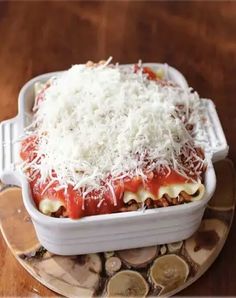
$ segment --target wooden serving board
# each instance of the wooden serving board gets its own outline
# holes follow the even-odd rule
[[[231,161],[227,159],[215,164],[217,179],[217,186],[215,194],[209,203],[198,231],[190,238],[182,242],[146,248],[77,256],[60,256],[52,254],[44,249],[38,241],[31,221],[23,205],[20,188],[12,187],[3,185],[0,194],[0,208],[1,230],[7,244],[21,265],[33,276],[44,285],[55,292],[67,297],[116,296],[132,297],[143,296],[157,296],[161,295],[170,296],[180,291],[195,281],[211,266],[223,247],[229,232],[234,213],[235,199],[235,172]]]

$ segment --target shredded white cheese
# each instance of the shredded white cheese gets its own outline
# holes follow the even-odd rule
[[[132,67],[121,68],[117,66],[100,65],[96,67],[87,67],[83,65],[74,65],[73,67],[53,80],[50,87],[45,91],[44,100],[39,103],[34,119],[34,123],[26,133],[40,135],[36,158],[30,165],[31,169],[40,171],[42,183],[49,177],[53,180],[58,180],[61,186],[66,188],[69,183],[82,193],[84,197],[90,192],[101,188],[101,181],[108,181],[102,186],[107,189],[112,189],[113,181],[126,176],[140,175],[145,180],[147,173],[155,169],[173,168],[182,174],[186,173],[186,165],[182,164],[179,159],[180,154],[184,154],[192,162],[199,161],[198,170],[192,165],[192,171],[199,176],[204,162],[196,154],[194,150],[197,135],[204,140],[204,134],[200,127],[202,105],[201,100],[196,92],[178,87],[158,85],[155,81],[151,81],[140,71],[135,74]],[[194,124],[191,136],[186,128],[187,123]],[[53,171],[58,176],[52,175]],[[37,162],[40,156],[41,162]],[[115,197],[113,190],[111,194]]]

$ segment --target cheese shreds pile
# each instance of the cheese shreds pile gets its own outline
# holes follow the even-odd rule
[[[91,191],[100,189],[102,185],[111,189],[114,181],[126,176],[132,177],[138,175],[145,179],[148,172],[156,169],[160,171],[164,168],[172,168],[184,175],[189,171],[179,158],[181,154],[193,162],[199,161],[199,167],[190,169],[199,178],[204,161],[195,153],[196,141],[193,136],[204,137],[200,126],[202,105],[198,94],[189,89],[181,89],[180,87],[162,86],[149,79],[140,71],[135,74],[132,67],[123,68],[111,65],[100,65],[96,67],[87,67],[83,65],[76,65],[53,80],[50,87],[45,90],[44,101],[40,102],[34,117],[34,121],[27,133],[40,135],[36,158],[28,166],[41,173],[41,183],[49,177],[53,180],[58,180],[61,188],[66,188],[69,183],[81,191],[84,197]],[[186,127],[188,123],[193,125],[191,136]]]

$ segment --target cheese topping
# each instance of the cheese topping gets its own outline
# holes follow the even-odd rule
[[[83,65],[75,65],[66,72],[52,80],[50,87],[44,91],[44,100],[39,102],[34,118],[34,122],[26,132],[28,134],[37,134],[39,138],[35,157],[31,164],[24,166],[40,172],[41,182],[45,182],[48,177],[53,180],[58,180],[61,188],[67,188],[68,184],[73,185],[84,197],[91,192],[103,188],[112,190],[114,181],[127,176],[131,177],[139,175],[145,180],[149,172],[153,170],[173,169],[185,176],[189,173],[198,179],[201,175],[204,162],[195,152],[195,148],[198,143],[204,141],[204,133],[200,126],[202,103],[197,93],[189,89],[183,89],[179,87],[165,86],[158,85],[155,81],[148,80],[146,75],[139,71],[135,74],[132,67],[122,68],[105,64],[94,67],[87,67]],[[188,123],[194,125],[191,134],[186,128]],[[182,162],[180,156],[185,157],[186,163]],[[38,86],[40,91],[43,86]]]

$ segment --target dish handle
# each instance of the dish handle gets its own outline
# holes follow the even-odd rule
[[[0,178],[3,183],[21,186],[21,183],[19,178],[20,176],[16,169],[16,164],[19,160],[18,153],[19,145],[19,134],[21,125],[19,116],[4,121],[0,123]]]
[[[213,163],[217,161],[222,160],[227,157],[229,149],[229,147],[226,140],[222,126],[217,113],[216,108],[214,104],[211,100],[207,99],[204,99],[205,110],[205,114],[207,121],[207,125],[206,123],[205,128],[208,138],[208,145],[205,149],[211,154]]]

